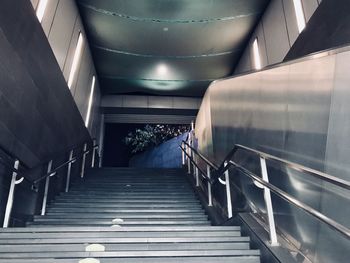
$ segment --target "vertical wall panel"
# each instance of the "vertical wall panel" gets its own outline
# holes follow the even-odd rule
[[[82,30],[83,33],[81,20],[79,16],[77,16],[75,20],[74,27],[71,38],[69,47],[65,61],[63,70],[63,74],[67,82],[68,82],[70,71],[72,67],[72,65],[73,59],[77,44],[79,36],[79,34]],[[86,41],[84,41],[84,46],[86,43]]]
[[[35,10],[38,4],[39,0],[31,0],[32,5]]]
[[[90,58],[89,50],[87,46],[85,46],[84,51],[82,58],[80,68],[77,77],[77,84],[75,88],[74,94],[74,98],[76,102],[80,112],[85,122],[87,111],[91,85],[92,81],[92,66]]]
[[[266,42],[267,54],[270,64],[274,64],[282,61],[285,56],[290,48],[290,44],[288,40],[288,37],[286,24],[283,9],[282,0],[275,0],[272,1],[265,14],[263,18],[265,37]]]
[[[42,27],[47,37],[48,37],[55,17],[59,2],[59,0],[48,0],[44,15],[41,23],[42,25]]]
[[[249,45],[244,52],[242,56],[238,65],[235,70],[235,74],[240,74],[244,72],[246,72],[252,70],[251,58],[250,53],[251,48]]]
[[[293,2],[293,0],[283,0],[284,9],[286,22],[287,24],[288,35],[289,37],[290,46],[292,46],[298,37],[299,35],[298,27],[297,23],[296,14]]]
[[[75,4],[73,1],[61,0],[58,5],[55,17],[53,22],[52,27],[50,34],[48,38],[61,70],[63,69],[64,63],[68,50],[74,26],[75,21],[75,17],[77,12]]]
[[[261,59],[263,67],[273,64],[282,62],[293,44],[294,44],[299,35],[299,34],[293,0],[272,0],[265,12],[260,22],[257,26],[249,41],[245,51],[235,69],[235,74],[238,74],[253,70],[251,51],[254,39],[258,36],[258,39],[264,39],[265,44],[259,40],[259,47],[265,45],[266,51],[266,58],[262,48],[260,48]],[[304,10],[306,19],[308,21],[315,11],[321,1],[317,0],[302,0]]]
[[[48,4],[42,21],[42,27],[49,40],[52,49],[61,69],[66,82],[68,82],[70,72],[72,67],[73,59],[75,53],[79,35],[80,32],[82,32],[84,39],[83,51],[71,89],[71,93],[74,98],[83,119],[85,120],[88,108],[92,77],[94,75],[97,77],[89,47],[83,26],[76,4],[74,0],[48,0]],[[99,121],[100,117],[100,113],[98,109],[100,105],[100,94],[98,80],[96,77],[95,93],[90,120],[90,132],[93,137],[96,137],[99,129],[95,128],[96,125],[100,126]],[[37,3],[32,2],[33,5]],[[97,125],[91,123],[97,123]]]
[[[267,51],[265,43],[266,43],[264,32],[263,25],[262,23],[259,23],[251,39],[250,45],[251,63],[253,69],[254,67],[254,58],[252,48],[253,43],[256,37],[258,39],[258,43],[260,56],[262,68],[268,65],[269,63],[267,55]]]
[[[309,20],[317,8],[318,7],[318,3],[317,0],[302,0],[304,10],[306,21],[310,21]]]

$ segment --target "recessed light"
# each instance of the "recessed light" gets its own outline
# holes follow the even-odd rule
[[[168,71],[168,67],[165,65],[164,64],[160,64],[159,66],[158,64],[157,70],[158,74],[163,75],[167,73]]]
[[[37,17],[40,23],[41,22],[42,22],[43,17],[47,6],[48,0],[41,0],[38,5],[36,12]]]
[[[170,29],[168,27],[164,27],[163,30],[164,31],[166,32]]]

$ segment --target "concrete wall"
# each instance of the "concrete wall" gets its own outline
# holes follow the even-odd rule
[[[254,70],[252,51],[252,45],[255,39],[258,38],[259,49],[262,63],[262,67],[282,62],[299,35],[294,7],[293,0],[272,0],[265,12],[261,20],[257,26],[235,70],[235,74],[239,74],[245,72]],[[302,0],[303,7],[306,20],[307,22],[318,7],[320,0]]]
[[[72,86],[71,91],[73,97],[84,120],[86,119],[91,86],[93,76],[97,76],[83,25],[78,9],[74,0],[48,0],[47,6],[41,24],[44,32],[49,42],[58,64],[67,83],[70,72],[76,47],[78,40],[79,32],[82,32],[84,39],[84,46],[80,64]],[[96,84],[92,109],[89,125],[89,130],[92,137],[99,137],[101,115],[99,111],[100,97],[100,92],[99,83],[97,79]],[[40,0],[31,0],[31,2],[35,11]]]
[[[68,151],[90,139],[89,133],[85,126],[83,119],[68,87],[54,53],[29,1],[25,0],[6,0],[1,2],[0,15],[0,147],[0,207],[0,222],[3,215],[9,187],[10,175],[9,167],[13,166],[14,159],[9,156],[20,159],[21,167],[27,168],[25,174],[30,181],[43,175],[47,168],[47,163],[50,159],[54,159],[54,167],[66,160]],[[13,214],[23,214],[16,219],[22,220],[24,215],[32,215],[39,206],[42,188],[38,192],[32,191],[30,183],[24,183],[18,186],[16,193]],[[65,177],[53,181],[51,190],[60,188]],[[76,162],[74,166],[73,178],[78,173],[80,162]],[[59,172],[65,174],[64,169]]]
[[[196,122],[196,135],[198,139],[200,151],[206,154],[209,159],[220,164],[235,144],[240,144],[329,174],[339,179],[350,181],[350,164],[348,160],[350,149],[349,133],[350,129],[350,90],[349,86],[350,46],[321,54],[316,57],[312,56],[257,72],[214,82],[207,91]],[[350,256],[349,246],[350,241],[324,223],[311,216],[273,194],[272,199],[277,227],[313,262],[329,263],[346,261]],[[350,201],[350,191],[325,181],[271,161],[267,161],[270,182],[300,201],[308,205],[346,227],[350,227],[350,211],[346,208]],[[231,170],[231,178],[243,191],[251,209],[262,216],[267,215],[262,191],[246,177],[236,171]],[[255,155],[239,150],[233,160],[259,176],[261,175],[259,159]],[[213,186],[214,202],[226,212],[224,186],[218,183]],[[235,196],[237,190],[232,186],[233,206],[238,208],[239,201]]]
[[[182,165],[182,155],[181,150],[179,146],[183,140],[186,140],[188,133],[184,133],[186,134],[181,135],[166,142],[152,149],[140,154],[136,155],[130,160],[129,165],[131,167],[137,167],[158,168],[180,168]]]
[[[285,62],[306,55],[346,45],[350,44],[350,33],[349,29],[350,25],[350,6],[348,0],[323,0],[323,1],[310,20],[306,29],[302,32],[285,58]]]

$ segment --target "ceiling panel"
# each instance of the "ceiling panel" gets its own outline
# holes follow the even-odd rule
[[[226,52],[230,52],[234,50],[241,49],[246,39],[247,32],[253,27],[258,16],[256,14],[249,16],[241,17],[231,20],[208,23],[166,23],[135,21],[118,17],[98,13],[89,9],[84,9],[84,15],[89,31],[89,35],[93,45],[106,48],[113,50],[134,53],[139,53],[148,55],[181,56],[202,55]]]
[[[79,8],[85,24],[103,92],[107,94],[139,93],[188,96],[202,96],[212,80],[229,76],[237,63],[246,42],[250,34],[269,1],[265,0],[121,0],[78,0]]]
[[[106,76],[122,76],[126,78],[133,78],[167,80],[171,80],[216,79],[229,74],[232,65],[232,61],[236,61],[240,54],[239,52],[216,56],[183,58],[161,57],[148,56],[147,57],[127,55],[110,52],[100,49],[93,49],[98,67],[99,72],[101,77]]]

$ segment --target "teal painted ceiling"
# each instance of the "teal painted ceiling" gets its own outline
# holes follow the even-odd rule
[[[130,94],[137,93],[182,96],[202,96],[212,80],[230,76],[241,55],[248,39],[269,0],[77,0],[86,30],[98,73],[101,87],[104,94]]]

